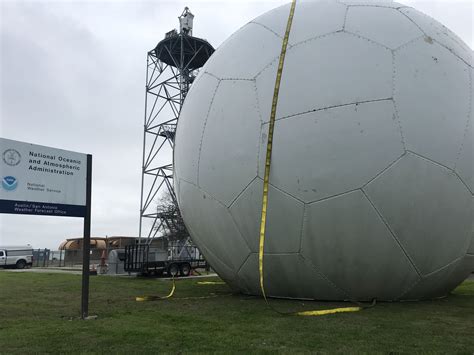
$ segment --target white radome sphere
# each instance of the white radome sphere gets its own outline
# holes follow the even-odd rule
[[[264,266],[266,291],[269,296],[326,300],[392,300],[443,297],[474,270],[473,82],[472,52],[456,35],[434,20],[412,8],[391,2],[297,1],[282,78],[276,118],[271,169]],[[268,12],[245,25],[220,46],[201,71],[186,99],[178,124],[175,149],[175,185],[182,214],[193,239],[217,273],[234,288],[248,294],[259,294],[258,248],[262,198],[264,163],[271,104],[280,51],[290,8],[289,4]]]

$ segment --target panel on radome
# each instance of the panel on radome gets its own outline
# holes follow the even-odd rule
[[[467,123],[464,135],[462,147],[457,161],[455,170],[459,175],[464,182],[469,188],[474,195],[474,88],[471,82],[471,111],[469,119]],[[474,69],[471,68],[471,81],[474,77]]]
[[[259,268],[258,253],[251,253],[241,266],[237,274],[237,278],[241,289],[244,294],[261,295],[261,290],[259,280]]]
[[[407,149],[429,158],[453,169],[463,139],[469,112],[469,75],[468,66],[438,44],[430,41],[425,38],[414,42],[396,51],[395,56],[394,98],[398,113]]]
[[[426,299],[443,297],[454,288],[467,278],[474,269],[474,256],[470,256],[468,255],[438,271],[424,277],[407,292],[401,299],[411,300]]]
[[[175,148],[174,152],[175,158],[175,171],[179,177],[192,183],[197,184],[198,164],[200,145],[206,119],[215,91],[218,85],[218,80],[207,74],[202,74],[195,82],[193,86],[199,85],[199,95],[189,95],[184,104],[179,117],[177,133],[175,141]]]
[[[445,288],[447,290],[452,290],[459,285],[471,275],[474,271],[474,255],[465,255],[462,259],[453,272],[449,279]]]
[[[463,40],[441,23],[413,8],[403,8],[399,10],[420,27],[423,32],[432,39],[436,40],[442,45],[469,64],[472,65],[472,51],[469,47]]]
[[[234,271],[225,264],[207,248],[207,245],[203,244],[199,236],[195,231],[191,225],[187,224],[186,226],[188,231],[193,239],[194,243],[199,244],[199,251],[203,254],[205,259],[209,264],[212,269],[217,272],[221,279],[227,282],[232,289],[238,289],[238,284],[236,284],[236,271]],[[183,213],[183,211],[180,212]]]
[[[291,30],[289,37],[289,44],[294,45],[303,41],[320,36],[342,30],[344,23],[344,19],[347,7],[334,1],[321,1],[297,2]]]
[[[191,225],[187,223],[186,227],[191,236],[194,243],[199,246],[199,250],[203,255],[205,259],[213,270],[218,273],[219,277],[228,283],[229,286],[234,290],[238,290],[238,285],[236,281],[236,271],[234,271],[225,264],[208,249],[207,246],[202,243],[199,236],[195,231]],[[181,211],[182,215],[183,213],[182,209]]]
[[[234,34],[224,43],[218,48],[205,65],[203,69],[207,72],[211,73],[222,79],[252,79],[269,63],[280,54],[282,39],[278,37],[263,27],[254,23],[248,23]]]
[[[447,265],[465,254],[471,239],[471,235],[473,208],[473,200],[470,193],[455,174],[446,168],[410,153],[409,153],[364,188],[368,196],[382,215],[417,267],[423,275],[431,273]]]
[[[267,12],[251,21],[251,22],[260,24],[266,27],[277,35],[282,38],[284,37],[287,25],[291,4],[289,3],[278,7],[272,10]],[[299,3],[296,5],[299,6]]]
[[[272,253],[298,253],[300,246],[300,239],[304,209],[303,203],[271,186],[269,186],[266,229],[265,252]],[[259,246],[259,238],[263,192],[263,181],[259,178],[254,180],[236,200],[229,209],[242,235],[246,240],[252,252],[258,252]]]
[[[474,133],[473,128],[471,124],[469,124],[468,129],[464,138],[463,146],[456,164],[456,171],[464,182],[468,187],[473,195],[474,193]]]
[[[382,220],[361,191],[357,190],[353,192],[308,205],[304,228],[302,243],[302,255],[309,260],[338,287],[346,291],[353,299],[364,300],[370,300],[374,298],[385,300],[393,300],[398,298],[403,290],[407,288],[417,280],[418,276],[416,271]]]
[[[216,272],[222,280],[224,280],[228,285],[234,292],[238,292],[240,288],[239,283],[236,276],[236,270],[232,270],[225,264],[216,256],[212,253],[210,251],[206,246],[201,244],[199,247],[200,252],[203,253],[205,259],[208,263],[212,270]]]
[[[289,36],[289,44],[290,46],[303,41],[320,36],[342,30],[343,29],[346,6],[334,1],[327,0],[317,1],[297,2]],[[290,3],[277,8],[258,17],[252,21],[261,24],[270,29],[283,38],[285,34],[290,8]]]
[[[376,99],[388,98],[392,97],[392,56],[391,51],[368,41],[346,33],[337,33],[306,42],[288,49],[283,71],[276,118],[279,118],[328,107]],[[279,64],[275,62],[257,77],[257,86],[260,107],[264,122],[269,120],[270,111],[275,80],[275,67]],[[350,62],[347,60],[350,54]]]
[[[202,191],[197,187],[180,179],[180,209],[187,226],[190,226],[193,240],[199,248],[205,248],[212,251],[214,258],[218,258],[221,263],[227,266],[231,271],[236,272],[247,256],[251,252],[236,226],[227,208],[216,200],[206,192]],[[218,273],[222,270],[216,269]]]
[[[424,34],[423,32],[405,16],[394,8],[384,8],[365,6],[351,6],[348,10],[346,18],[345,30],[367,38],[392,49],[394,49]]]
[[[263,122],[269,122],[270,118],[274,89],[275,81],[277,73],[278,63],[279,58],[277,58],[268,66],[257,76],[255,81],[256,85],[256,89],[258,105],[261,118]],[[282,78],[286,78],[284,73]],[[286,71],[283,69],[283,73]],[[277,107],[280,105],[279,103]]]
[[[213,101],[207,120],[203,137],[199,167],[199,186],[208,192],[218,200],[228,206],[233,200],[257,175],[257,165],[259,141],[261,122],[257,107],[254,84],[252,81],[221,81]]]
[[[272,158],[272,169],[269,181],[275,186],[305,202],[309,202],[346,192],[353,189],[360,188],[403,154],[404,150],[398,125],[394,112],[393,102],[388,100],[345,106],[310,113],[277,121],[275,125]],[[262,136],[260,140],[259,175],[263,177],[265,158],[266,138],[269,124],[264,124],[262,131]]]
[[[348,297],[320,275],[314,268],[298,254],[264,254],[264,285],[267,296],[272,297],[297,298],[309,298],[321,300],[339,300],[348,299]],[[258,254],[252,253],[249,257],[238,273],[238,277],[245,292],[251,294],[261,294],[259,279]]]
[[[471,236],[472,234],[470,246],[469,247],[467,253],[473,256],[474,256],[474,210],[473,212],[473,216],[472,229]],[[474,206],[474,196],[472,197],[473,203]]]

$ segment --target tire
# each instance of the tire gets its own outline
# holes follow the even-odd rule
[[[180,274],[185,277],[190,275],[191,271],[191,267],[189,263],[185,263],[181,265],[180,270]]]
[[[168,268],[168,275],[171,277],[177,277],[179,273],[179,268],[177,264],[173,263]]]
[[[19,269],[24,269],[26,266],[27,265],[25,261],[23,260],[18,260],[16,263],[16,268]]]

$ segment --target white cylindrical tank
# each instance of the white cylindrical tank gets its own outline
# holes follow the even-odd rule
[[[392,300],[443,297],[474,270],[473,82],[472,51],[456,35],[436,21],[412,8],[393,2],[348,2],[342,1],[297,2],[280,87],[273,140],[264,264],[266,292],[269,296],[331,300]],[[250,294],[260,294],[259,282],[258,251],[264,169],[270,113],[277,69],[290,6],[284,5],[260,16],[237,31],[215,52],[201,71],[185,101],[178,124],[175,149],[175,186],[182,215],[194,241],[218,274],[234,288]]]
[[[125,272],[124,268],[125,258],[125,250],[123,249],[114,249],[109,252],[108,256],[108,260],[107,273],[110,274],[124,274]]]

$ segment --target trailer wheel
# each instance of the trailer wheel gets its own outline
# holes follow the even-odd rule
[[[182,263],[180,270],[181,276],[189,276],[191,271],[191,267],[189,263],[184,263],[183,265]]]
[[[179,273],[179,269],[178,265],[173,263],[168,268],[168,275],[172,277],[177,277]]]
[[[16,268],[19,269],[24,269],[26,265],[26,262],[23,260],[18,260],[16,263]]]

